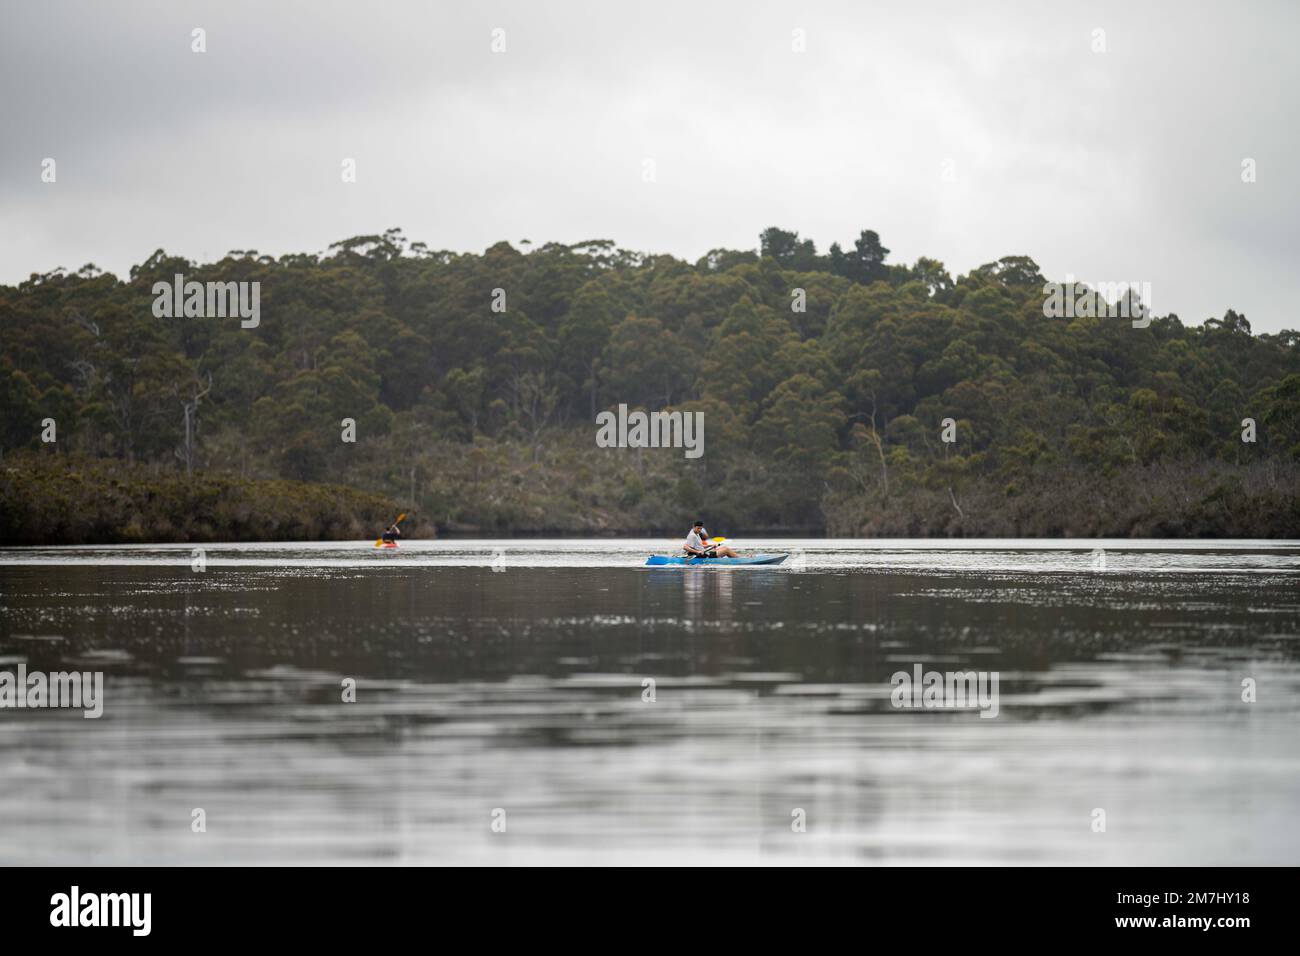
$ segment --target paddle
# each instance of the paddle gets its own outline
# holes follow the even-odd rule
[[[705,539],[705,547],[711,550],[716,548],[716,546],[728,540],[725,536],[714,536]]]
[[[401,513],[392,524],[395,525],[400,525],[401,521],[406,517],[406,513]],[[381,547],[383,543],[382,534],[381,537],[375,541],[375,547]]]

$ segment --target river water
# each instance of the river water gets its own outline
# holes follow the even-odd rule
[[[115,547],[0,550],[0,670],[103,672],[104,716],[86,720],[79,709],[0,709],[0,864],[393,863],[1300,864],[1300,542],[734,541],[744,551],[792,551],[784,567],[646,569],[640,563],[672,541],[413,541],[388,554],[358,543]],[[998,675],[997,711],[893,706],[891,677],[916,669]]]

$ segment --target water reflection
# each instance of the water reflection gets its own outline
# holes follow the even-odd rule
[[[732,590],[733,572],[724,570],[688,569],[685,574],[681,569],[674,569],[664,572],[651,572],[653,580],[673,582],[683,590],[685,618],[692,622],[706,619],[729,622],[732,618]]]
[[[888,572],[824,546],[803,573],[583,567],[512,542],[505,574],[483,566],[212,566],[208,572],[133,563],[0,564],[0,667],[103,669],[109,677],[106,716],[94,722],[66,712],[0,710],[0,860],[10,863],[720,861],[1203,863],[1295,861],[1300,845],[1300,747],[1293,729],[1300,712],[1300,606],[1294,553],[1166,552],[1109,561],[1106,575],[1040,570],[1073,552],[926,553],[927,569],[901,559]],[[1000,672],[1001,716],[894,710],[889,703],[889,675],[913,664]],[[1107,835],[1091,833],[1089,812],[1102,806],[1112,824]],[[208,833],[190,833],[192,808],[207,810]],[[506,834],[489,830],[494,807],[508,811]],[[1244,678],[1260,688],[1255,705],[1240,700]],[[790,830],[795,808],[807,813],[807,833]],[[342,702],[343,679],[356,680],[356,703]]]

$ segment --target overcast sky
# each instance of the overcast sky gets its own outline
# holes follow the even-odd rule
[[[1297,185],[1300,3],[1003,3],[731,2],[297,3],[45,1],[5,4],[0,13],[0,283],[89,262],[122,275],[156,249],[204,260],[247,247],[271,254],[323,251],[334,241],[395,226],[433,248],[478,252],[497,241],[613,239],[622,247],[695,259],[713,247],[752,248],[768,224],[794,229],[824,248],[875,228],[897,263],[937,257],[954,275],[1007,254],[1030,254],[1050,278],[1151,282],[1154,308],[1194,323],[1236,307],[1259,332],[1300,327],[1292,306],[1300,296],[1300,189]],[[193,28],[206,29],[207,53],[191,53]],[[357,183],[342,183],[343,158],[357,161]],[[45,157],[57,162],[57,182],[40,181]],[[1242,183],[1242,160],[1256,160],[1257,182]],[[492,53],[492,29],[505,30],[506,52]],[[795,29],[805,31],[806,53],[792,51]],[[649,158],[657,181],[642,178]]]

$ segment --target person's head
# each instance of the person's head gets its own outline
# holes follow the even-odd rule
[[[701,521],[696,521],[693,526],[693,530],[700,531],[704,529],[704,523]]]

